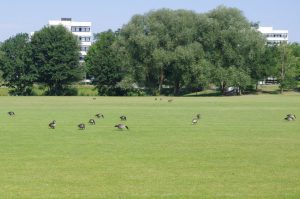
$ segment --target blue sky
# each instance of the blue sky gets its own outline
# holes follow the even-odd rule
[[[16,33],[25,32],[29,33],[40,29],[52,19],[59,19],[62,17],[70,17],[74,20],[83,21],[91,21],[93,24],[93,32],[95,33],[111,29],[115,30],[128,22],[134,14],[142,14],[150,10],[154,10],[162,8],[179,9],[186,9],[201,13],[206,12],[213,9],[219,5],[224,5],[230,7],[235,7],[243,11],[244,15],[251,21],[259,21],[262,26],[272,26],[276,29],[289,29],[289,41],[300,43],[300,0],[286,0],[282,1],[276,0],[125,0],[121,1],[113,0],[87,0],[83,1],[67,0],[28,0],[24,1],[20,0],[1,0],[0,8],[0,42],[16,34]]]

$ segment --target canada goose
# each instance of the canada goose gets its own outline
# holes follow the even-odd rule
[[[84,123],[80,123],[78,126],[80,130],[84,130],[85,128],[85,124]]]
[[[14,116],[16,114],[12,111],[10,111],[7,113],[11,116]]]
[[[89,124],[94,125],[95,125],[95,120],[94,119],[90,119],[89,122]]]
[[[198,118],[193,118],[192,121],[193,126],[195,124],[197,124],[198,120]]]
[[[117,127],[117,128],[122,130],[126,128],[128,130],[129,130],[128,126],[127,126],[123,124],[118,124],[113,127]]]
[[[120,119],[123,121],[126,121],[127,119],[127,117],[123,115],[121,117],[120,115]]]
[[[295,120],[291,117],[285,117],[284,119],[288,121],[292,121]]]
[[[292,120],[295,120],[296,118],[297,117],[293,114],[287,114],[287,117],[292,118]]]
[[[102,117],[103,119],[104,117],[105,116],[101,113],[97,113],[95,116],[98,118]]]
[[[284,119],[288,121],[291,121],[296,120],[296,116],[292,114],[287,114],[287,115]]]
[[[56,121],[54,119],[53,121],[49,123],[49,127],[52,129],[55,129],[56,125]]]

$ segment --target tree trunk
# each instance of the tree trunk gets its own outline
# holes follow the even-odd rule
[[[159,90],[159,95],[161,95],[162,85],[163,85],[164,77],[163,69],[161,67],[159,82],[159,87],[158,92]]]
[[[223,81],[221,82],[220,83],[220,87],[222,95],[225,95],[226,91],[225,90],[225,85]]]
[[[179,81],[176,81],[174,87],[174,95],[178,95],[179,91],[180,85]]]

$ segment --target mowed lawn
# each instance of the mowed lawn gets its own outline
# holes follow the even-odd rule
[[[260,199],[300,199],[300,94],[290,95],[265,95],[233,97],[173,97],[173,102],[168,102],[169,96],[155,102],[155,97],[96,97],[95,101],[92,97],[0,97],[0,199],[45,199],[54,198],[71,199],[80,198],[84,199],[97,198],[179,198]],[[114,125],[120,122],[119,115],[127,115],[129,131],[115,129]],[[96,119],[96,126],[89,125],[87,123],[96,113],[104,113],[105,119]],[[289,113],[299,114],[299,119],[291,122],[283,121],[284,116]],[[196,125],[192,125],[191,120],[197,113],[201,113],[203,119]],[[54,119],[58,122],[55,130],[48,129],[48,123]],[[78,130],[77,125],[83,122],[87,124],[87,130]],[[12,118],[6,113],[13,110],[16,115]]]

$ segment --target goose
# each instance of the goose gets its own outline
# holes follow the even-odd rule
[[[198,114],[195,116],[199,119],[202,117],[200,116],[202,115]]]
[[[53,121],[49,123],[49,127],[52,129],[55,129],[56,125],[56,121],[54,119]]]
[[[16,114],[12,111],[10,111],[7,113],[11,116],[14,116]]]
[[[101,113],[97,113],[95,116],[98,118],[102,117],[103,119],[104,117],[105,116]]]
[[[293,120],[297,119],[296,118],[296,116],[292,114],[287,114],[287,117],[292,119]]]
[[[120,119],[123,121],[126,121],[127,119],[127,117],[123,115],[121,117],[120,115]]]
[[[195,124],[197,124],[198,120],[198,118],[193,118],[192,121],[193,126]]]
[[[78,126],[80,130],[84,130],[85,128],[85,124],[84,123],[80,123]]]
[[[94,119],[90,119],[89,122],[89,124],[94,125],[95,125],[95,120]]]
[[[127,126],[123,124],[118,124],[113,127],[117,127],[117,128],[122,130],[126,128],[128,130],[129,130],[128,126]]]
[[[296,120],[296,116],[291,114],[288,114],[284,119],[288,121],[292,121]]]

